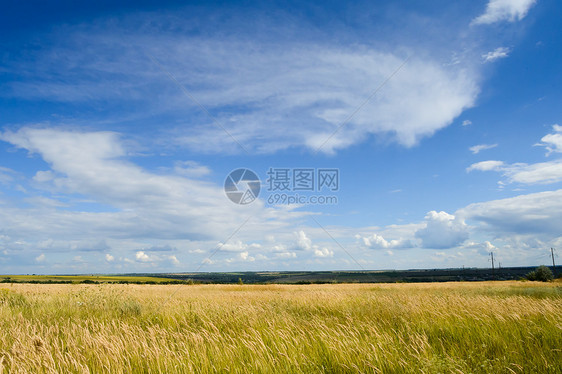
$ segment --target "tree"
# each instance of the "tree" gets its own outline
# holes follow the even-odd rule
[[[529,272],[526,276],[528,280],[535,281],[540,281],[545,282],[553,280],[553,274],[549,267],[542,265],[538,267],[533,271]]]

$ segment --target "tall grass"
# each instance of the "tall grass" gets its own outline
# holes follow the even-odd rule
[[[217,285],[189,286],[135,285],[3,285],[0,291],[0,372],[21,373],[39,372],[84,373],[90,372],[131,373],[197,373],[220,372],[243,373],[354,373],[562,373],[562,293],[559,285],[511,282],[434,284],[263,286]]]

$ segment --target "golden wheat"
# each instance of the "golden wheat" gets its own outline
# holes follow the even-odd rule
[[[21,373],[39,372],[52,373],[207,373],[211,372],[258,373],[562,373],[562,292],[559,283],[541,284],[530,282],[489,282],[477,283],[359,285],[266,285],[262,286],[218,285],[165,286],[161,285],[3,285],[0,289],[0,372]]]

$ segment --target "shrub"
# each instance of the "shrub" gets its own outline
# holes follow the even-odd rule
[[[549,267],[542,265],[538,267],[533,271],[529,272],[526,276],[528,280],[535,281],[540,281],[545,282],[553,280],[553,274]]]

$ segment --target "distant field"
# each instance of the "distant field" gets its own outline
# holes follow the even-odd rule
[[[389,284],[257,285],[138,285],[106,284],[93,285],[39,284],[0,284],[0,372],[19,373],[44,372],[77,373],[191,373],[227,372],[235,373],[562,373],[562,288],[560,283],[508,282]]]
[[[102,283],[113,282],[129,282],[133,283],[140,282],[154,282],[158,283],[165,282],[170,282],[171,278],[167,278],[144,276],[117,276],[95,275],[0,275],[0,281],[29,282],[75,282],[77,283],[85,281],[89,281]]]

